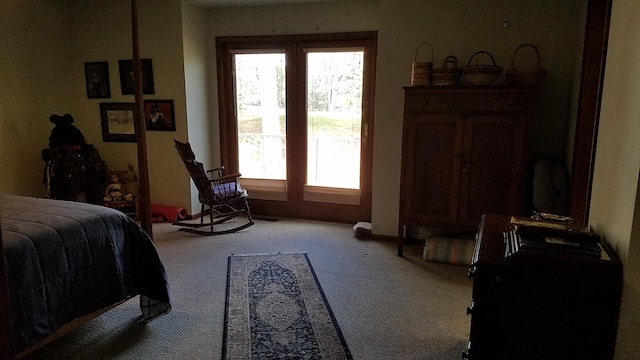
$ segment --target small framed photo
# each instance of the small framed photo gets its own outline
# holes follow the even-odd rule
[[[135,126],[134,121],[134,113],[135,103],[100,103],[100,109],[102,129],[103,141],[108,142],[136,142]]]
[[[87,62],[85,65],[85,74],[87,97],[90,98],[111,98],[108,68],[108,62]]]
[[[134,94],[133,65],[133,60],[130,59],[126,60],[118,60],[121,89],[122,95],[130,95]],[[143,90],[143,94],[155,94],[152,64],[152,59],[141,59],[141,69]]]
[[[164,131],[176,131],[175,116],[173,100],[144,100],[144,114],[146,126],[146,130],[153,131],[153,130]]]

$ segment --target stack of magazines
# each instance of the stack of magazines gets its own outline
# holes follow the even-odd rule
[[[521,220],[513,218],[511,224],[511,229],[503,233],[505,244],[505,257],[509,258],[521,255],[562,254],[586,257],[601,258],[602,254],[602,249],[599,235],[577,226],[536,221]]]

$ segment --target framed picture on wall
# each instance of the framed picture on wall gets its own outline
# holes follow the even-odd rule
[[[176,131],[175,116],[173,100],[144,100],[144,114],[146,126],[146,130],[153,131]]]
[[[134,119],[134,103],[100,103],[100,109],[103,141],[108,142],[136,142]]]
[[[133,65],[133,60],[130,59],[126,60],[118,60],[121,89],[122,95],[130,95],[134,94]],[[155,94],[152,64],[152,59],[141,59],[141,70],[142,76],[143,94]]]
[[[111,98],[108,68],[108,62],[87,62],[85,65],[85,77],[87,96],[89,98]]]

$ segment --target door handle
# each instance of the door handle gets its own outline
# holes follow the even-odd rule
[[[363,123],[363,129],[361,137],[361,141],[363,148],[365,148],[367,147],[368,133],[369,127],[367,122]]]

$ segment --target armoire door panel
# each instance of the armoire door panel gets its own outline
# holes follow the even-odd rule
[[[473,225],[478,224],[483,213],[495,213],[512,214],[517,213],[521,203],[519,196],[522,172],[522,140],[526,122],[521,117],[515,116],[476,115],[467,117],[465,121],[465,146],[462,164],[460,222],[464,224]]]
[[[411,180],[413,184],[410,188],[410,199],[408,203],[411,207],[407,209],[407,213],[425,220],[449,223],[455,223],[457,215],[459,176],[460,169],[459,161],[462,151],[461,137],[462,129],[461,123],[456,116],[442,115],[423,115],[418,118],[412,131],[416,145],[413,149],[412,173]]]

